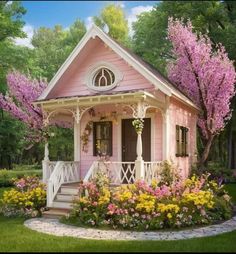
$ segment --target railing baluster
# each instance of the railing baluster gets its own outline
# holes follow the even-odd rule
[[[53,201],[60,187],[63,183],[76,182],[80,181],[79,176],[79,162],[66,162],[58,161],[55,166],[53,172],[52,172],[48,181],[47,188],[47,206],[52,206]]]
[[[161,163],[163,162],[159,161],[156,161],[158,162],[144,162],[145,174],[145,180],[150,184],[152,179],[157,179],[160,177]]]

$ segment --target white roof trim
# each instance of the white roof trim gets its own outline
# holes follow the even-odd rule
[[[94,38],[97,36],[107,45],[115,52],[121,57],[131,66],[153,84],[154,84],[156,88],[163,92],[165,94],[169,96],[174,95],[186,104],[190,105],[198,109],[187,97],[183,95],[176,89],[172,89],[161,80],[144,66],[125,50],[121,47],[99,28],[95,25],[93,25],[80,41],[59,69],[52,79],[47,87],[40,96],[37,100],[43,100],[45,99],[69,66],[75,58],[80,52],[84,47],[89,40],[89,39]]]

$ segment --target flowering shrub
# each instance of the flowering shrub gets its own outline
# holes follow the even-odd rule
[[[108,187],[109,185],[109,180],[105,173],[98,172],[96,176],[91,182],[86,183],[82,183],[79,188],[80,196],[79,200],[75,201],[74,208],[71,213],[73,217],[78,217],[82,223],[92,225],[99,225],[106,219],[107,207],[110,201],[110,197],[111,193]]]
[[[149,186],[145,181],[139,180],[133,184],[110,188],[107,182],[98,186],[96,178],[90,182],[82,184],[80,188],[81,197],[74,201],[74,208],[69,219],[75,219],[81,224],[96,226],[107,225],[115,228],[134,229],[139,230],[186,227],[192,225],[208,224],[220,220],[230,218],[232,214],[232,205],[230,202],[230,198],[224,190],[213,181],[208,181],[208,175],[203,175],[201,177],[193,176],[189,179],[177,181],[169,185],[159,183],[154,179]]]
[[[9,191],[5,191],[3,195],[3,199],[1,200],[3,204],[2,208],[2,212],[5,216],[20,215],[34,217],[41,214],[42,209],[46,206],[46,194],[45,185],[41,183],[38,177],[32,176],[28,176],[13,181],[15,188],[10,189]]]

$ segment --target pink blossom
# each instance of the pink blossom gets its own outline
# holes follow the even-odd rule
[[[28,135],[25,137],[29,140],[37,142],[41,141],[45,136],[43,122],[43,118],[41,109],[39,106],[33,105],[33,102],[36,101],[43,91],[47,86],[47,82],[40,80],[32,79],[16,71],[10,72],[7,76],[8,93],[4,95],[0,93],[0,108],[6,111],[13,117],[25,123],[28,128]],[[70,127],[70,125],[59,122],[58,123],[54,122],[62,127]]]
[[[231,117],[230,102],[235,93],[235,89],[234,84],[236,80],[236,75],[233,63],[229,59],[224,47],[220,44],[216,46],[217,50],[214,52],[212,44],[208,36],[198,35],[192,31],[192,25],[190,21],[185,26],[182,21],[171,19],[170,17],[168,27],[168,36],[172,43],[173,47],[173,55],[175,56],[176,60],[170,63],[168,67],[168,78],[177,85],[181,91],[183,91],[198,105],[201,110],[198,120],[198,125],[205,139],[209,139],[210,136],[218,134],[224,127],[226,123]]]

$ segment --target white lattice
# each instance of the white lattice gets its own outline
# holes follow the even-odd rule
[[[156,179],[158,180],[160,179],[161,169],[161,163],[163,162],[159,161],[156,161],[158,162],[144,162],[145,179],[145,181],[146,181],[150,184],[152,180],[152,179]]]
[[[130,184],[134,182],[135,180],[135,163],[133,162],[105,162],[97,161],[92,164],[92,165],[89,170],[84,179],[84,181],[89,181],[98,171],[107,173],[111,181],[111,184],[119,185],[122,184]]]

